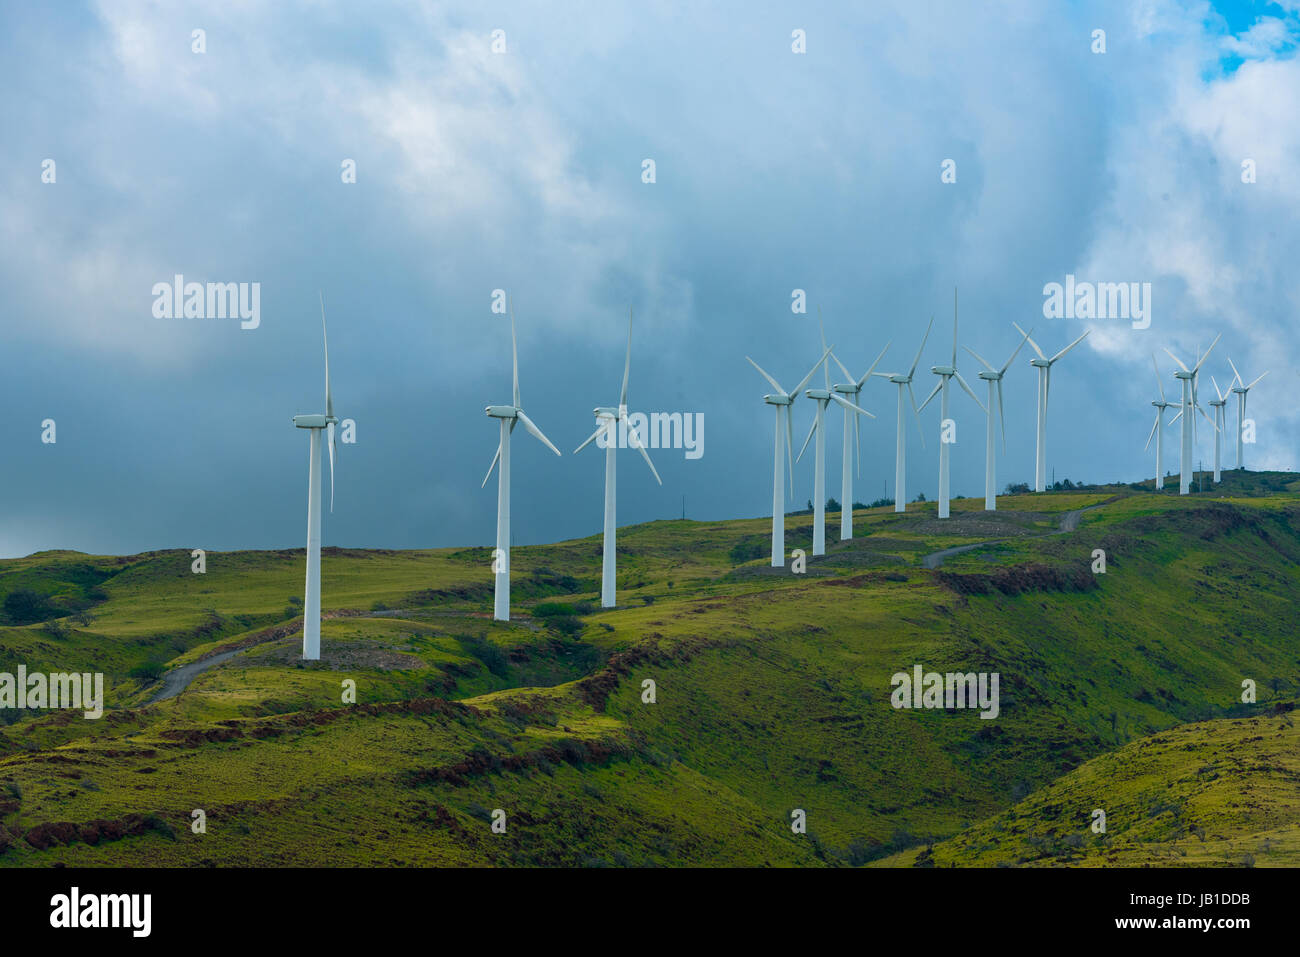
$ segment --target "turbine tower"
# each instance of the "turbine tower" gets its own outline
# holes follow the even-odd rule
[[[622,388],[618,408],[598,407],[594,410],[598,428],[574,451],[575,455],[603,433],[606,437],[605,456],[605,479],[604,524],[601,600],[602,607],[613,608],[616,602],[616,459],[618,426],[622,424],[627,428],[628,442],[641,453],[657,482],[662,486],[662,481],[649,456],[637,431],[628,424],[627,404],[632,322],[632,314],[630,308],[628,339]]]
[[[874,375],[887,379],[898,386],[896,446],[895,491],[894,512],[899,513],[905,512],[905,456],[904,389],[906,389],[921,436],[922,447],[924,448],[924,435],[915,401],[915,396],[911,387],[912,381],[934,321],[932,317],[908,373],[904,374],[875,372]]]
[[[1197,361],[1191,370],[1166,347],[1164,351],[1175,361],[1180,369],[1173,374],[1182,384],[1182,410],[1180,476],[1180,494],[1189,494],[1192,480],[1195,419],[1193,410],[1198,411],[1209,421],[1208,416],[1199,405],[1197,399],[1197,381],[1200,369],[1212,351],[1219,338],[1217,335],[1210,347]]]
[[[800,461],[811,439],[816,435],[815,454],[813,546],[812,554],[816,556],[825,555],[825,432],[824,421],[826,409],[830,401],[834,401],[851,411],[874,418],[874,416],[850,402],[839,393],[831,391],[826,357],[833,351],[825,346],[824,326],[821,330],[821,337],[824,354],[820,364],[824,373],[825,385],[824,389],[808,389],[804,393],[818,404],[813,424],[796,461]]]
[[[954,288],[954,333],[951,365],[945,366],[933,366],[930,371],[940,377],[940,381],[922,404],[919,411],[924,409],[936,394],[941,394],[941,428],[939,454],[939,487],[938,518],[949,518],[949,477],[950,473],[949,460],[949,447],[952,443],[945,440],[944,428],[949,419],[949,391],[950,381],[954,378],[986,414],[990,411],[985,408],[966,381],[956,369],[957,343],[957,292]]]
[[[1226,427],[1226,405],[1227,397],[1231,392],[1225,394],[1219,388],[1215,379],[1211,376],[1212,382],[1217,398],[1208,402],[1214,411],[1215,438],[1214,461],[1213,482],[1217,484],[1221,481],[1221,442],[1223,431]]]
[[[1006,450],[1006,440],[1002,382],[1006,372],[1027,340],[1029,334],[1024,334],[1019,344],[1001,368],[997,369],[968,347],[963,347],[984,366],[986,371],[979,372],[978,377],[987,381],[989,402],[987,410],[985,496],[985,511],[996,511],[996,477],[995,428],[992,410],[996,391],[996,396],[1003,441],[1004,455]]]
[[[856,468],[860,477],[860,421],[850,409],[844,408],[844,431],[842,465],[842,502],[840,539],[845,540],[853,538],[853,470],[849,462],[856,450]],[[860,394],[865,383],[869,378],[889,347],[889,342],[861,379],[855,379],[836,355],[832,356],[848,381],[831,386],[834,392],[847,397],[856,405],[860,405]],[[850,429],[850,418],[852,418],[852,429]]]
[[[513,401],[511,405],[487,406],[485,411],[488,416],[499,420],[500,438],[498,448],[481,486],[485,486],[494,469],[500,462],[498,494],[497,531],[493,562],[495,584],[494,597],[494,620],[505,621],[510,620],[510,568],[509,564],[510,536],[510,436],[517,422],[522,422],[526,430],[557,455],[561,454],[524,412],[520,403],[517,350],[512,301],[509,306],[512,350]]]
[[[786,461],[789,466],[791,493],[793,488],[792,433],[792,406],[794,399],[805,387],[830,353],[828,348],[820,360],[809,371],[792,392],[788,392],[770,375],[748,356],[747,360],[778,392],[764,396],[764,402],[775,407],[774,469],[773,486],[772,544],[771,567],[784,567],[784,527],[785,509],[784,472],[782,465],[783,434]],[[784,418],[784,431],[781,425]]]
[[[292,419],[295,427],[310,431],[309,459],[308,516],[303,631],[303,660],[320,660],[320,577],[321,493],[321,447],[322,431],[326,432],[329,454],[331,496],[330,511],[333,511],[335,443],[335,426],[338,421],[334,414],[329,372],[327,335],[322,295],[320,295],[325,364],[325,413],[296,415]]]
[[[1144,451],[1150,447],[1154,435],[1156,443],[1156,472],[1155,487],[1157,491],[1163,491],[1163,431],[1165,410],[1170,407],[1171,403],[1167,402],[1159,376],[1158,367],[1154,354],[1152,354],[1153,369],[1156,376],[1160,399],[1151,403],[1157,411],[1152,430],[1144,447]]]
[[[1039,371],[1037,387],[1037,431],[1036,446],[1035,491],[1040,492],[1045,490],[1047,469],[1046,462],[1046,419],[1050,387],[1051,367],[1089,334],[1090,329],[1049,359],[1045,355],[1031,337],[1013,323],[1018,331],[1022,332],[1038,357],[1030,361]]]
[[[1244,379],[1229,358],[1229,363],[1233,370],[1236,384],[1231,387],[1231,392],[1236,393],[1238,398],[1237,415],[1237,440],[1236,445],[1238,470],[1244,470],[1243,441],[1243,435],[1247,394],[1269,371],[1263,373],[1248,385],[1244,385]]]

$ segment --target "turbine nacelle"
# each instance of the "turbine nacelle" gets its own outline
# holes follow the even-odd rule
[[[768,394],[763,397],[765,403],[777,406],[788,406],[792,404],[794,397],[789,395],[778,395]]]
[[[949,377],[956,374],[955,368],[951,366],[932,366],[930,370],[933,374]]]
[[[982,371],[977,374],[978,378],[988,381],[1000,381],[1003,377],[1003,373],[997,372]]]
[[[502,406],[490,406],[486,407],[485,411],[488,416],[503,419],[514,419],[519,417],[520,409],[514,406],[500,405]]]
[[[1050,368],[1052,361],[1044,358],[1031,358],[1030,362],[1031,366]]]
[[[805,391],[805,395],[811,399],[823,401],[829,401],[831,397],[831,391],[824,389],[809,389]]]
[[[292,420],[295,427],[305,429],[322,429],[326,428],[331,424],[336,424],[338,421],[336,417],[322,414],[306,414],[302,415],[295,415]]]
[[[844,395],[859,395],[862,387],[855,384],[850,383],[848,384],[834,384],[831,391]]]
[[[1195,373],[1191,371],[1176,370],[1173,374],[1175,378],[1182,380],[1191,380],[1195,377]]]

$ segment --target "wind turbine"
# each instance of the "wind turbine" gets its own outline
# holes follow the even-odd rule
[[[1006,440],[1002,382],[1004,375],[1027,340],[1029,334],[1024,334],[1019,344],[1001,368],[997,369],[968,347],[963,347],[987,369],[977,374],[980,378],[987,381],[989,400],[987,412],[985,498],[985,511],[996,511],[996,479],[995,428],[992,410],[996,391],[996,396],[1003,441],[1004,455],[1006,450]]]
[[[528,417],[520,405],[517,352],[512,302],[509,306],[511,329],[513,380],[513,401],[511,405],[497,405],[485,407],[486,414],[499,420],[500,437],[498,448],[481,486],[485,486],[494,469],[500,462],[498,493],[497,533],[493,561],[495,583],[494,600],[494,620],[505,621],[510,619],[510,574],[509,562],[510,540],[510,436],[517,422],[522,422],[528,432],[559,456],[560,452]]]
[[[817,403],[814,421],[796,461],[800,461],[812,438],[816,433],[815,456],[813,544],[812,555],[825,555],[825,433],[824,420],[826,408],[831,400],[852,411],[873,418],[874,416],[845,399],[841,394],[831,391],[828,368],[825,359],[833,351],[825,346],[824,326],[821,330],[821,337],[824,354],[821,363],[825,380],[825,389],[808,389],[804,393]]]
[[[1037,435],[1036,448],[1035,491],[1045,491],[1047,470],[1046,463],[1046,419],[1050,386],[1051,367],[1089,334],[1091,330],[1087,330],[1082,335],[1049,359],[1045,355],[1031,337],[1013,323],[1018,331],[1022,332],[1038,357],[1030,361],[1039,371],[1037,390]]]
[[[856,449],[857,471],[860,476],[860,421],[847,406],[844,410],[844,431],[842,465],[842,503],[840,539],[845,540],[853,538],[853,471],[850,464],[853,450]],[[836,355],[832,356],[848,381],[831,386],[834,392],[852,399],[853,405],[860,405],[859,397],[865,383],[869,378],[889,347],[889,342],[861,379],[855,379]],[[852,416],[853,421],[851,430],[849,421]]]
[[[618,408],[598,407],[594,410],[598,428],[574,451],[575,455],[603,433],[606,437],[605,456],[605,487],[603,551],[601,601],[602,607],[609,608],[615,607],[616,587],[616,472],[617,430],[620,423],[626,424],[629,443],[640,452],[658,483],[662,486],[662,481],[649,456],[637,431],[628,424],[627,401],[632,321],[632,314],[630,308],[628,340],[622,388]]]
[[[783,433],[787,462],[789,466],[791,490],[793,492],[792,429],[792,405],[795,398],[805,387],[830,353],[828,348],[820,360],[813,366],[792,392],[788,392],[770,375],[747,355],[747,361],[777,390],[777,394],[764,395],[764,402],[775,407],[774,465],[771,567],[784,567],[784,479],[785,475],[782,466]],[[784,431],[782,427],[782,418],[786,421]]]
[[[1212,351],[1220,336],[1216,336],[1214,341],[1204,354],[1199,357],[1194,367],[1190,369],[1166,347],[1164,351],[1178,364],[1180,370],[1173,373],[1182,383],[1182,409],[1180,479],[1180,494],[1189,494],[1192,478],[1192,467],[1195,423],[1193,410],[1198,411],[1209,421],[1209,417],[1199,405],[1197,399],[1197,381],[1200,369]]]
[[[1208,401],[1214,412],[1215,436],[1214,463],[1213,482],[1217,484],[1221,481],[1221,440],[1223,431],[1226,427],[1226,402],[1231,390],[1226,394],[1220,390],[1215,379],[1211,376],[1217,399]]]
[[[941,429],[939,453],[939,487],[938,518],[949,518],[949,446],[953,443],[948,441],[944,430],[949,419],[949,388],[951,379],[956,378],[958,382],[983,411],[988,415],[989,410],[985,408],[966,381],[956,369],[957,343],[957,292],[954,288],[954,333],[951,365],[945,366],[933,366],[930,371],[940,377],[940,381],[922,404],[919,411],[924,409],[936,394],[941,394]]]
[[[1243,441],[1243,435],[1247,394],[1269,371],[1263,373],[1248,385],[1244,385],[1244,379],[1229,358],[1229,363],[1234,372],[1236,384],[1230,390],[1238,395],[1237,435],[1237,469],[1244,470]]]
[[[904,374],[875,372],[874,375],[887,379],[898,386],[895,491],[894,512],[899,513],[905,512],[905,466],[904,389],[905,387],[918,424],[922,445],[924,449],[924,435],[911,386],[912,381],[934,321],[932,317],[908,373]]]
[[[323,299],[320,294],[325,363],[325,414],[297,414],[292,419],[295,427],[310,431],[308,505],[308,525],[303,630],[303,659],[308,660],[320,660],[320,577],[321,493],[321,432],[326,431],[329,453],[331,494],[330,511],[333,511],[335,443],[335,425],[338,420],[334,414],[329,374],[328,345]]]
[[[1163,431],[1165,410],[1173,404],[1167,402],[1159,376],[1158,367],[1154,354],[1152,354],[1153,369],[1156,376],[1160,399],[1151,403],[1157,411],[1152,430],[1144,447],[1144,451],[1150,447],[1153,435],[1156,442],[1156,474],[1155,487],[1157,491],[1163,491]]]

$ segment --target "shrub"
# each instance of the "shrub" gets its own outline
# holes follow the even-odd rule
[[[28,589],[18,589],[5,596],[3,606],[5,614],[11,623],[18,625],[29,624],[49,618],[56,612],[48,597]]]
[[[129,672],[129,676],[146,683],[159,681],[164,671],[164,666],[161,661],[150,660],[133,667]]]

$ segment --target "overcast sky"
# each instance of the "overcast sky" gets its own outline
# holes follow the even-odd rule
[[[706,4],[624,3],[502,4],[112,3],[14,6],[0,9],[0,436],[4,450],[0,556],[58,547],[113,554],[176,546],[218,549],[300,546],[305,538],[307,434],[291,427],[292,414],[324,411],[318,289],[328,308],[336,412],[357,422],[357,444],[340,448],[335,513],[324,516],[324,544],[399,547],[490,543],[495,531],[495,482],[479,489],[498,439],[483,406],[510,401],[509,325],[490,309],[495,288],[515,301],[523,407],[565,454],[559,459],[518,429],[514,444],[514,540],[528,544],[596,533],[602,520],[602,452],[571,452],[593,429],[592,407],[617,403],[629,306],[636,307],[630,400],[632,410],[705,413],[704,456],[655,450],[662,489],[632,452],[620,454],[619,524],[676,516],[713,519],[770,514],[772,420],[748,353],[790,389],[818,356],[817,306],[838,354],[857,375],[891,338],[883,370],[906,368],[932,314],[937,320],[917,377],[920,399],[951,352],[952,288],[960,289],[960,341],[999,365],[1016,345],[1015,320],[1052,353],[1090,327],[1094,333],[1053,371],[1047,462],[1058,478],[1134,481],[1152,474],[1153,351],[1170,395],[1176,388],[1165,346],[1186,357],[1224,335],[1205,370],[1226,385],[1229,355],[1248,378],[1272,370],[1251,396],[1259,442],[1246,450],[1251,467],[1297,468],[1300,419],[1294,400],[1300,222],[1299,3],[1041,3]],[[261,324],[155,317],[153,286],[179,274],[194,282],[260,282]],[[1119,319],[1044,318],[1044,287],[1071,274],[1084,281],[1151,283],[1150,327]],[[877,379],[864,392],[862,501],[892,493],[895,388]],[[1033,480],[1034,386],[1026,349],[1006,377],[1008,453],[998,483]],[[956,390],[953,494],[982,495],[984,413]],[[937,493],[938,404],[925,410],[926,450],[909,422],[908,495]],[[838,497],[842,416],[829,414],[827,494]],[[811,455],[795,468],[797,502],[811,497]],[[796,447],[812,419],[812,401],[796,405]],[[957,364],[982,396],[977,364],[963,350]],[[792,313],[792,290],[806,290],[809,314]],[[1213,456],[1210,429],[1201,429],[1198,459]],[[57,442],[41,442],[43,420],[56,421]],[[792,52],[792,31],[804,30],[807,53]],[[1244,159],[1255,161],[1256,182],[1242,183]],[[655,160],[655,183],[643,183],[643,160]]]

